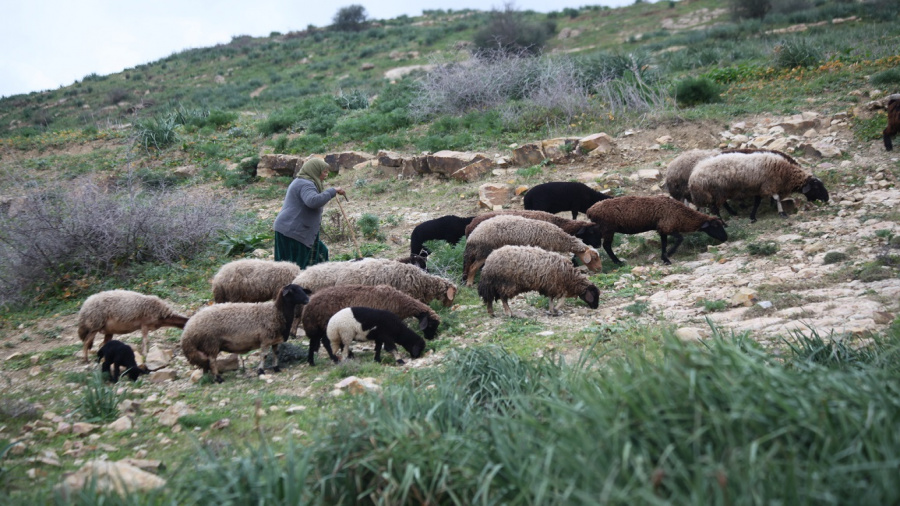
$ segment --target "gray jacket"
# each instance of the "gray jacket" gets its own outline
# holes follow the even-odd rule
[[[319,231],[324,207],[326,203],[336,196],[336,190],[332,188],[325,189],[322,193],[318,193],[314,183],[310,180],[297,178],[292,181],[288,188],[282,209],[276,218],[274,224],[274,230],[285,236],[298,241],[308,247],[312,246]]]

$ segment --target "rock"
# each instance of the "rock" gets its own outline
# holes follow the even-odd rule
[[[776,126],[781,127],[783,131],[789,134],[800,134],[809,130],[817,128],[819,125],[819,120],[814,118],[797,118],[777,124]]]
[[[529,143],[513,149],[512,162],[515,166],[527,167],[540,164],[545,158],[545,156],[540,145],[536,143]]]
[[[750,146],[757,149],[760,149],[764,147],[775,140],[773,136],[763,135],[765,136],[760,136],[753,139],[749,141]]]
[[[365,62],[367,63],[363,63],[360,67],[361,70],[366,71],[371,70],[375,68],[375,66],[373,63]]]
[[[388,167],[401,167],[403,161],[403,157],[399,154],[391,151],[380,150],[376,156],[379,164],[380,165]]]
[[[160,424],[170,427],[174,426],[180,417],[194,413],[194,410],[190,408],[182,401],[178,401],[173,405],[167,408],[157,417]]]
[[[490,183],[479,186],[479,205],[493,210],[495,206],[503,206],[509,204],[513,195],[513,186],[506,184],[498,184]]]
[[[426,156],[428,170],[432,173],[448,176],[475,163],[480,160],[486,159],[489,167],[490,159],[483,154],[445,150]]]
[[[150,349],[145,360],[145,364],[150,371],[156,371],[165,367],[170,364],[174,356],[173,350],[160,348],[154,344]]]
[[[220,373],[225,372],[234,371],[240,369],[240,357],[236,354],[226,354],[221,358],[217,358],[216,363],[217,367]]]
[[[472,182],[478,180],[490,171],[493,163],[489,158],[481,158],[466,166],[450,174],[450,178],[467,182]]]
[[[889,312],[885,311],[875,311],[872,316],[874,323],[882,325],[890,324],[894,319],[895,315]]]
[[[213,423],[210,427],[213,430],[221,430],[226,428],[230,426],[230,422],[231,423],[229,418],[223,418]]]
[[[523,194],[527,192],[529,188],[527,187],[529,186],[521,185],[515,188],[514,192],[515,196],[518,196]]]
[[[140,412],[141,407],[142,403],[131,399],[125,399],[119,403],[118,407],[120,412],[127,414],[136,414]]]
[[[96,429],[100,426],[95,424],[84,422],[77,422],[72,425],[72,433],[76,435],[84,435],[89,433]]]
[[[173,175],[177,176],[178,178],[183,180],[188,179],[195,176],[200,173],[200,168],[195,165],[191,164],[190,165],[180,166],[172,170]]]
[[[409,158],[403,158],[401,162],[401,169],[400,174],[407,178],[415,175],[430,174],[431,172],[427,164],[427,157],[411,157]]]
[[[113,462],[98,460],[88,461],[80,470],[64,478],[66,479],[54,489],[65,497],[82,489],[88,484],[92,483],[96,490],[105,492],[114,491],[123,497],[138,492],[147,491],[159,488],[166,484],[166,480],[151,473],[142,470],[125,462]]]
[[[803,252],[808,255],[814,255],[818,253],[824,252],[826,249],[826,245],[821,242],[814,242],[814,243],[807,245],[803,248]]]
[[[379,392],[381,389],[374,378],[359,378],[355,376],[350,376],[335,385],[336,391],[347,391],[353,394],[357,394],[365,392]]]
[[[292,177],[297,169],[299,169],[306,160],[299,156],[279,154],[263,154],[260,158],[256,171],[256,175],[263,178],[283,176],[286,177]]]
[[[287,408],[285,411],[287,414],[291,414],[304,411],[307,409],[307,406],[299,405],[295,406],[292,406]]]
[[[638,178],[642,180],[650,180],[654,181],[658,179],[660,175],[659,171],[656,169],[639,169],[637,173]]]
[[[656,143],[661,145],[668,144],[672,144],[674,140],[672,136],[668,135],[663,135],[655,140]]]
[[[749,307],[753,305],[757,302],[757,295],[756,291],[750,288],[745,287],[738,290],[731,298],[731,304],[733,307],[740,306],[744,306]]]
[[[149,381],[152,383],[162,383],[170,381],[174,381],[177,377],[177,371],[169,369],[167,370],[162,370],[151,372],[149,376]]]
[[[119,462],[128,464],[146,471],[156,471],[165,470],[166,467],[162,461],[158,460],[139,458],[133,458],[129,457],[120,460]]]
[[[542,141],[541,147],[545,157],[557,162],[565,160],[569,154],[573,152],[578,142],[578,138],[556,138]]]
[[[812,156],[820,158],[828,158],[839,157],[842,153],[840,149],[832,145],[822,141],[812,143],[803,143],[798,147],[803,151],[806,156]]]
[[[127,416],[123,416],[111,423],[106,426],[108,429],[114,432],[121,432],[133,429],[133,423],[131,417],[126,415]]]
[[[346,151],[348,152],[334,153],[327,154],[324,158],[325,162],[329,164],[334,170],[339,171],[353,168],[361,163],[371,161],[376,158],[372,155],[367,153],[355,151]]]
[[[196,369],[191,373],[190,380],[193,383],[198,383],[202,378],[204,374],[203,370],[201,369]]]
[[[692,327],[683,327],[675,330],[675,336],[684,341],[699,341],[703,339],[700,329]]]

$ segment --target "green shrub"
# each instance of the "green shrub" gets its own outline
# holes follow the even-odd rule
[[[637,301],[625,307],[624,309],[629,312],[637,316],[641,315],[645,312],[649,305],[647,302]]]
[[[760,243],[752,242],[747,244],[747,248],[748,252],[752,255],[759,256],[770,256],[775,254],[779,249],[778,245],[772,242]]]
[[[273,234],[266,232],[249,232],[247,233],[231,235],[227,233],[223,233],[219,243],[223,248],[224,253],[228,256],[233,256],[245,254],[261,248],[269,241],[273,239]]]
[[[383,234],[381,233],[379,224],[380,222],[378,216],[370,213],[365,213],[357,219],[357,224],[363,236],[368,239],[372,239],[383,240]]]
[[[337,31],[358,32],[366,28],[367,15],[366,10],[362,5],[354,4],[348,6],[342,7],[337,11],[332,20],[332,29]]]
[[[804,39],[796,39],[783,42],[775,47],[772,57],[774,67],[780,69],[787,69],[812,67],[818,65],[822,60],[822,54],[820,50]]]
[[[676,83],[674,93],[676,100],[679,105],[688,107],[700,104],[716,102],[720,99],[721,88],[715,82],[708,78],[702,77],[697,78],[687,78]]]
[[[175,143],[179,139],[175,130],[177,123],[174,115],[168,114],[137,121],[135,127],[137,143],[147,151],[152,147],[158,150],[163,149]]]
[[[107,383],[100,371],[95,371],[91,376],[87,384],[83,386],[78,410],[85,421],[97,423],[108,423],[118,418],[118,404],[124,397],[118,394],[116,386]]]
[[[850,257],[845,253],[836,251],[832,251],[825,254],[823,261],[825,265],[827,265],[841,262],[845,261]]]
[[[427,241],[424,245],[430,252],[427,258],[427,270],[431,273],[441,276],[448,279],[462,279],[463,256],[466,242],[464,236],[456,245],[452,245],[444,241]]]
[[[870,81],[873,85],[891,87],[895,87],[900,86],[900,68],[892,68],[876,73],[870,77]]]
[[[705,311],[710,312],[720,311],[726,308],[728,304],[725,300],[708,300],[704,299],[699,301],[695,304],[700,307],[703,307]]]
[[[891,278],[896,275],[892,269],[876,261],[865,264],[856,272],[854,278],[863,282],[873,282]]]

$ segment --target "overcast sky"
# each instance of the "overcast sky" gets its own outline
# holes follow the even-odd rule
[[[139,2],[130,0],[10,0],[0,11],[0,97],[68,86],[92,73],[105,75],[163,58],[186,49],[205,47],[228,42],[236,35],[267,36],[274,31],[285,33],[304,29],[309,25],[323,27],[331,24],[334,14],[342,7],[355,4],[363,5],[370,19],[390,19],[402,15],[419,16],[423,10],[442,9],[480,9],[503,8],[504,1],[436,0],[409,1],[391,0],[349,0],[337,2],[298,0],[157,0]],[[517,9],[546,12],[587,5],[623,6],[633,4],[635,0],[515,0]]]

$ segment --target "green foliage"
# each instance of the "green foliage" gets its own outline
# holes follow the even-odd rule
[[[359,90],[355,90],[348,94],[341,93],[335,99],[336,104],[343,109],[353,110],[362,109],[367,109],[369,106],[369,100],[365,93],[364,93]]]
[[[881,140],[883,130],[887,122],[887,114],[883,111],[877,111],[871,118],[863,118],[856,116],[851,116],[851,127],[855,138],[861,141]]]
[[[380,230],[380,221],[378,216],[370,213],[364,213],[357,220],[357,224],[363,236],[368,239],[384,240],[384,237]]]
[[[711,300],[703,299],[698,301],[696,305],[700,307],[703,307],[706,312],[714,312],[724,310],[727,306],[727,302],[723,300]]]
[[[873,282],[891,278],[896,276],[896,271],[878,261],[869,262],[860,267],[855,273],[854,278],[863,282]]]
[[[826,265],[843,262],[847,260],[849,257],[846,253],[835,251],[831,251],[826,253],[822,262]]]
[[[108,383],[99,370],[91,374],[88,383],[83,386],[78,411],[84,420],[93,423],[107,423],[116,419],[119,413],[118,405],[124,397],[117,393],[116,386]]]
[[[731,14],[733,18],[737,20],[742,19],[760,19],[765,17],[768,12],[772,9],[772,4],[770,0],[729,0]]]
[[[777,244],[773,242],[752,242],[747,244],[747,250],[751,255],[760,256],[769,256],[773,255],[778,252],[779,248]]]
[[[725,84],[757,78],[765,73],[765,68],[750,64],[745,63],[737,65],[721,68],[714,68],[702,74],[699,78],[706,78],[720,84]]]
[[[353,4],[341,8],[337,11],[332,20],[332,29],[337,31],[358,32],[362,30],[366,27],[367,16],[366,9],[361,5]]]
[[[674,93],[676,99],[679,105],[690,107],[700,104],[716,102],[720,100],[721,89],[713,80],[704,77],[692,78],[689,77],[676,83]]]
[[[273,234],[266,232],[247,232],[247,233],[231,235],[223,232],[222,237],[219,241],[219,245],[223,248],[225,255],[230,256],[235,256],[245,254],[264,247],[267,242],[273,239]]]
[[[136,138],[136,142],[140,145],[148,152],[151,147],[159,150],[163,149],[175,143],[178,139],[176,131],[177,122],[174,115],[170,114],[155,116],[148,119],[138,120],[135,125]]]
[[[628,312],[638,316],[645,312],[649,305],[647,302],[641,301],[637,301],[633,303],[628,305],[624,309]]]
[[[879,86],[896,87],[900,86],[900,68],[893,68],[889,69],[873,74],[870,78],[870,82],[874,85]]]
[[[550,20],[541,22],[528,20],[523,13],[515,9],[514,4],[508,2],[502,10],[494,9],[489,13],[488,25],[476,32],[473,40],[475,47],[482,51],[493,51],[498,50],[505,53],[518,54],[523,52],[535,55],[541,53],[546,42],[556,32],[556,24]]]
[[[780,69],[787,69],[812,67],[817,65],[823,60],[821,51],[812,44],[804,39],[795,39],[783,42],[775,47],[772,57],[772,62],[774,67]]]
[[[426,241],[423,246],[431,252],[427,258],[427,269],[430,273],[435,274],[448,279],[462,279],[463,256],[465,249],[466,239],[463,237],[456,245],[452,245],[444,241]]]

